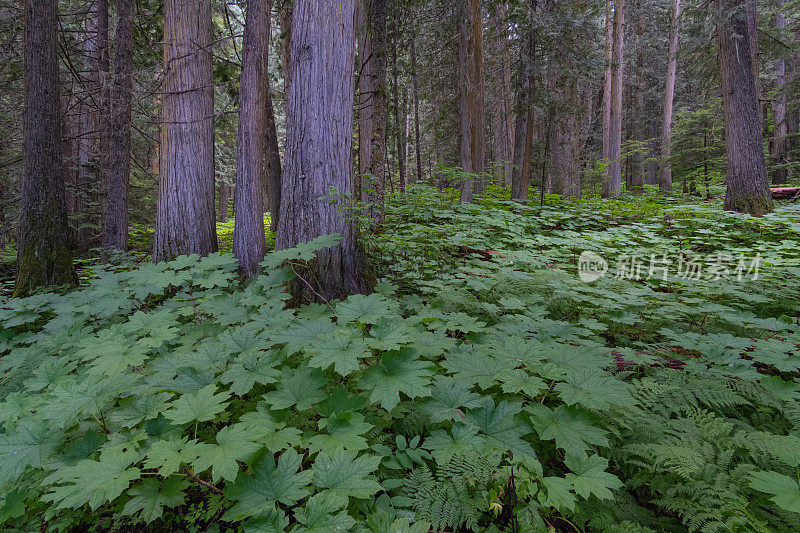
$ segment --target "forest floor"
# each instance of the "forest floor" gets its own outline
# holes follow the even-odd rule
[[[302,264],[336,239],[331,237],[267,256],[265,276],[243,284],[228,254],[96,271],[79,291],[0,301],[0,397],[0,484],[0,524],[22,526],[124,528],[142,524],[153,530],[251,527],[263,531],[324,531],[355,528],[366,531],[490,530],[633,531],[793,530],[800,516],[800,205],[785,204],[761,219],[723,212],[718,203],[647,195],[563,203],[549,196],[543,206],[521,206],[494,194],[475,205],[460,204],[455,193],[421,187],[389,201],[385,226],[363,236],[379,281],[376,294],[285,310],[287,263]]]

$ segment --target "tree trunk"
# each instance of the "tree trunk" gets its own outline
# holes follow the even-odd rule
[[[750,48],[749,29],[746,18],[744,0],[714,0],[720,16],[718,32],[725,125],[725,136],[728,167],[726,179],[727,187],[724,209],[760,216],[772,210],[773,204],[770,192],[758,114],[758,101]]]
[[[659,150],[659,143],[657,135],[655,121],[650,126],[648,149],[649,149],[647,167],[646,184],[653,186],[658,185],[658,168],[659,166],[657,161]]]
[[[219,182],[217,189],[217,205],[216,222],[227,222],[229,213],[230,187],[222,178]]]
[[[368,74],[372,78],[369,85],[373,91],[367,97],[370,103],[370,132],[369,147],[365,161],[364,170],[365,177],[362,181],[362,200],[372,204],[371,214],[377,221],[382,221],[386,182],[386,146],[387,106],[387,42],[386,19],[386,0],[369,0],[368,20],[371,55],[368,59],[369,63]]]
[[[580,119],[577,82],[569,77],[560,74],[555,64],[551,63],[548,74],[549,91],[554,99],[554,106],[548,128],[549,134],[547,141],[549,145],[550,174],[553,191],[567,198],[579,198],[581,194],[580,169],[579,159],[580,155]]]
[[[530,166],[533,129],[533,113],[532,108],[533,100],[533,68],[535,48],[535,43],[533,30],[529,30],[523,34],[522,43],[521,58],[517,77],[519,85],[515,99],[515,114],[512,178],[511,199],[522,201],[527,200],[530,183]],[[534,12],[536,5],[534,1]]]
[[[638,0],[637,39],[637,65],[635,99],[636,112],[634,126],[636,140],[644,147],[648,140],[646,128],[646,119],[647,113],[645,108],[646,82],[646,64],[644,38],[646,27],[646,10],[643,0]],[[631,188],[640,190],[646,181],[645,153],[637,151],[634,156],[634,169],[632,173]]]
[[[57,51],[58,11],[56,0],[28,0],[24,3],[25,19],[23,42],[24,68],[23,146],[23,180],[17,236],[17,274],[14,296],[25,296],[37,287],[78,283],[69,250],[61,151],[61,128],[58,55]]]
[[[461,141],[460,146],[462,170],[469,176],[461,183],[461,202],[472,202],[475,194],[482,194],[485,189],[486,156],[483,63],[482,20],[480,4],[479,0],[457,0],[459,4],[459,68]]]
[[[612,0],[606,0],[605,11],[605,54],[606,66],[604,74],[603,105],[602,155],[603,159],[610,159],[611,147],[611,139],[610,135],[611,129],[612,86],[612,67],[614,60],[613,56],[614,44],[614,12]]]
[[[276,232],[280,215],[281,193],[282,168],[272,96],[272,89],[269,82],[269,76],[267,76],[266,98],[265,102],[266,110],[266,181],[262,189],[268,202],[262,207],[270,209],[270,231]]]
[[[757,112],[761,129],[765,128],[765,117],[761,105],[764,101],[762,85],[760,77],[760,62],[761,64],[760,55],[757,24],[758,18],[758,0],[744,0],[745,4],[746,22],[748,31],[747,36],[749,44],[751,63],[754,75],[755,88],[757,99]]]
[[[420,132],[419,106],[418,89],[416,57],[415,45],[416,37],[416,33],[414,24],[413,11],[409,16],[411,27],[411,43],[410,47],[411,63],[411,71],[412,91],[415,131],[416,176],[418,181],[422,181],[421,145]]]
[[[272,0],[249,0],[247,6],[243,45],[242,70],[240,76],[239,121],[237,148],[235,199],[235,223],[233,239],[233,253],[239,264],[239,271],[247,277],[256,276],[260,270],[259,264],[264,258],[266,251],[265,229],[263,219],[266,204],[264,194],[265,173],[268,154],[266,140],[269,91],[268,68],[268,54]]]
[[[405,132],[402,125],[402,119],[404,113],[401,114],[401,109],[399,93],[399,85],[397,59],[397,40],[400,33],[399,22],[399,18],[395,15],[393,18],[394,23],[392,45],[392,83],[396,139],[396,143],[398,158],[398,169],[400,188],[404,192],[406,183],[406,157],[404,153],[406,141]]]
[[[214,216],[214,121],[212,59],[211,0],[167,0],[164,4],[164,29],[165,65],[162,116],[160,179],[153,258],[156,262],[187,254],[207,255],[218,250]]]
[[[497,53],[499,63],[498,67],[499,89],[497,97],[499,103],[494,118],[495,161],[500,169],[502,182],[506,186],[511,186],[512,176],[514,133],[513,97],[511,86],[511,61],[509,48],[508,21],[508,7],[507,2],[501,2],[497,5],[493,20],[496,34],[499,40]]]
[[[672,17],[668,54],[665,95],[660,146],[661,148],[659,184],[661,191],[671,191],[673,183],[670,158],[671,154],[671,136],[673,113],[674,94],[677,68],[677,57],[679,41],[679,20],[681,5],[681,0],[673,0]]]
[[[103,247],[127,250],[128,216],[128,198],[130,166],[131,119],[133,60],[133,44],[134,10],[133,0],[117,0],[117,25],[115,39],[114,74],[111,95],[111,116],[110,149],[108,159],[103,216]]]
[[[608,177],[603,185],[602,196],[606,198],[614,198],[620,196],[622,187],[621,174],[622,117],[623,87],[624,22],[625,0],[617,0],[614,7],[611,89],[609,135],[609,146],[608,159],[612,161],[608,168]]]
[[[91,247],[93,238],[93,227],[97,225],[96,208],[102,188],[100,181],[101,170],[100,157],[105,155],[101,146],[101,132],[107,131],[103,122],[108,116],[107,112],[108,108],[104,101],[107,94],[103,88],[104,74],[108,69],[108,0],[89,0],[83,45],[84,71],[81,82],[82,95],[80,107],[80,126],[77,157],[78,167],[76,194],[76,234],[78,247],[82,250],[87,250]]]
[[[772,103],[774,119],[774,134],[772,157],[772,162],[776,167],[773,171],[772,184],[782,184],[787,182],[788,175],[787,166],[788,161],[787,142],[787,136],[788,132],[786,110],[787,96],[785,91],[786,79],[786,62],[782,55],[777,60],[775,66],[775,83],[776,97]],[[776,28],[781,36],[786,29],[786,17],[783,11],[785,0],[778,0],[779,11],[776,17]]]
[[[355,229],[338,210],[336,205],[321,197],[331,188],[339,194],[346,195],[352,192],[351,144],[352,138],[354,81],[353,60],[355,34],[353,22],[355,0],[345,0],[335,3],[324,0],[296,0],[293,16],[291,54],[291,80],[287,110],[287,135],[281,209],[277,238],[277,249],[287,249],[322,235],[337,233],[343,235],[341,244],[321,251],[309,270],[303,272],[303,278],[325,299],[341,298],[351,293],[363,293],[369,291],[365,276],[365,258],[357,242]],[[294,285],[295,300],[313,300],[318,299],[300,282]]]

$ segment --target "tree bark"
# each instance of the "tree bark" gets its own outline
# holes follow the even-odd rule
[[[280,215],[282,167],[272,96],[272,89],[267,75],[266,100],[265,99],[266,110],[266,181],[262,189],[267,199],[267,203],[264,207],[269,209],[270,215],[270,230],[276,232]]]
[[[725,136],[728,167],[726,179],[727,188],[724,209],[761,216],[772,210],[773,204],[770,192],[758,114],[758,101],[750,45],[749,30],[744,0],[715,0],[719,18],[718,34],[725,124]]]
[[[164,4],[164,44],[165,72],[162,113],[160,180],[153,257],[156,262],[187,254],[197,254],[204,256],[217,251],[218,247],[214,217],[214,120],[212,63],[211,0],[166,0]]]
[[[548,84],[555,103],[549,123],[549,135],[547,140],[549,144],[550,178],[552,191],[567,198],[579,198],[581,194],[580,169],[580,122],[581,116],[579,112],[578,89],[576,80],[561,74],[556,66],[551,63],[548,74]]]
[[[289,248],[322,235],[337,233],[343,236],[339,245],[321,251],[303,277],[325,299],[341,298],[351,293],[367,293],[365,258],[357,242],[355,229],[335,205],[323,197],[330,188],[345,196],[352,192],[351,144],[352,138],[354,77],[353,62],[355,33],[353,22],[355,0],[345,0],[335,3],[324,0],[296,0],[293,14],[290,75],[291,79],[287,111],[287,135],[281,209],[276,245],[278,249]],[[294,283],[295,300],[314,300],[319,299],[302,283]]]
[[[252,277],[260,272],[259,264],[264,258],[266,251],[265,229],[263,219],[266,203],[264,193],[265,174],[268,153],[266,142],[269,98],[268,55],[272,0],[248,0],[243,41],[242,70],[240,75],[239,112],[239,124],[237,146],[235,200],[235,223],[233,239],[233,253],[239,264],[239,270],[245,277]]]
[[[417,71],[415,43],[416,39],[416,33],[414,23],[413,11],[409,15],[409,19],[411,26],[411,41],[410,46],[412,91],[414,118],[415,140],[416,172],[417,180],[422,181],[421,145],[420,130],[419,107]]]
[[[614,11],[611,86],[608,159],[612,161],[608,168],[608,177],[603,185],[602,196],[606,198],[614,198],[620,196],[622,187],[621,174],[622,117],[623,99],[623,65],[624,43],[624,18],[625,0],[616,0]]]
[[[519,85],[515,99],[515,114],[513,159],[512,176],[511,199],[522,201],[527,200],[530,183],[530,169],[533,134],[533,68],[535,48],[535,37],[532,29],[523,34],[522,43],[521,58],[517,75]],[[532,9],[536,11],[536,4],[534,0]]]
[[[117,25],[115,39],[114,73],[111,94],[111,113],[110,150],[108,159],[103,216],[103,247],[127,250],[128,216],[128,193],[129,189],[132,97],[134,5],[132,0],[117,0]]]
[[[786,109],[787,97],[785,89],[786,83],[786,62],[782,54],[777,60],[775,66],[775,83],[776,97],[772,103],[774,122],[772,162],[776,167],[773,171],[772,184],[782,184],[787,182],[788,175],[787,162],[788,164],[787,136],[788,130]],[[786,17],[783,11],[785,0],[778,0],[779,11],[776,16],[776,28],[781,36],[786,29]]]
[[[369,142],[362,138],[362,142],[368,142],[369,146],[365,153],[364,168],[362,183],[362,201],[368,202],[372,205],[371,214],[378,222],[382,221],[382,217],[386,184],[386,136],[387,114],[387,42],[386,19],[386,0],[369,0],[368,17],[370,49],[367,72],[371,79],[368,86],[372,90],[371,94],[366,95],[370,103],[368,112],[369,128]]]
[[[508,23],[508,5],[505,1],[498,3],[493,18],[493,22],[498,40],[498,63],[497,67],[499,84],[497,98],[499,103],[494,118],[494,154],[495,162],[500,170],[502,183],[506,186],[511,186],[512,176],[514,133],[513,97],[511,86],[511,61],[509,48]]]
[[[28,0],[24,3],[25,21],[23,39],[24,73],[23,140],[23,180],[17,236],[17,274],[14,296],[25,296],[37,287],[78,283],[69,250],[61,151],[61,128],[58,55],[57,51],[58,11],[56,0]]]
[[[87,250],[91,247],[93,238],[93,229],[98,223],[94,206],[104,201],[100,198],[103,188],[101,181],[102,166],[101,157],[105,157],[107,145],[103,138],[108,129],[104,123],[108,118],[107,93],[104,86],[105,73],[108,69],[108,0],[89,0],[85,25],[85,36],[83,44],[84,68],[81,84],[80,126],[77,158],[78,166],[77,185],[75,193],[76,204],[77,244],[81,250]]]
[[[645,70],[646,72],[644,37],[646,26],[646,10],[643,0],[639,0],[638,6],[637,28],[636,32],[637,40],[637,66],[635,96],[636,116],[634,124],[635,138],[643,147],[648,141],[645,118],[647,114],[645,107],[646,81]],[[634,168],[632,175],[631,185],[633,189],[641,189],[646,180],[645,153],[637,151],[633,158]]]
[[[394,111],[395,127],[395,135],[398,158],[398,169],[400,190],[404,192],[406,184],[406,158],[405,149],[406,139],[405,130],[402,124],[402,119],[404,115],[405,105],[401,114],[401,106],[399,92],[398,65],[397,64],[397,40],[400,33],[399,22],[399,18],[395,15],[393,18],[394,23],[392,43],[392,84]]]
[[[606,67],[604,73],[603,106],[602,154],[603,159],[610,159],[611,133],[612,82],[612,73],[614,42],[614,12],[612,0],[606,0],[605,5],[605,53]]]
[[[217,185],[217,203],[216,222],[227,222],[229,213],[230,191],[230,186],[222,178]]]
[[[679,21],[681,5],[681,0],[672,0],[672,18],[668,54],[668,59],[664,105],[660,146],[661,148],[659,184],[660,189],[664,191],[671,191],[673,183],[670,158],[671,154],[671,137],[673,114],[674,95],[677,67],[677,59],[679,40]]]
[[[472,202],[475,194],[483,194],[485,187],[486,153],[483,60],[482,16],[479,0],[457,0],[459,4],[459,50],[460,122],[461,128],[460,139],[461,164],[463,172],[468,175],[461,185],[461,202]]]

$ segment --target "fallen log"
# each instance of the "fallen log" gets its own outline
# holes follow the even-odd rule
[[[772,199],[794,199],[800,197],[800,187],[782,187],[778,188],[770,188]]]

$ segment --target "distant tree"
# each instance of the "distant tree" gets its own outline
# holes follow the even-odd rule
[[[130,157],[132,100],[134,5],[133,0],[117,0],[117,25],[115,34],[114,67],[110,103],[110,143],[107,164],[104,169],[105,197],[103,208],[102,231],[102,243],[104,248],[127,249],[128,220],[128,195],[130,176]]]
[[[625,0],[615,0],[613,7],[613,31],[611,61],[611,82],[610,99],[605,103],[609,108],[608,152],[607,157],[611,162],[608,168],[608,176],[603,185],[602,196],[608,198],[618,197],[621,193],[621,155],[622,133],[623,87],[624,28]]]
[[[661,151],[661,158],[659,180],[660,190],[671,191],[673,182],[670,158],[671,154],[671,140],[676,74],[677,70],[677,59],[679,39],[679,21],[681,6],[681,0],[672,0],[672,16],[669,40],[665,94],[663,112],[661,139],[660,145]]]
[[[329,300],[351,293],[363,293],[369,290],[365,274],[365,258],[356,238],[356,230],[336,204],[324,197],[331,189],[340,195],[350,195],[353,190],[351,158],[354,82],[354,14],[355,0],[344,0],[334,3],[327,0],[295,0],[292,21],[290,80],[287,110],[287,135],[280,216],[276,245],[278,249],[289,248],[322,235],[338,233],[344,236],[339,245],[321,251],[309,270],[300,273],[313,290],[299,281],[295,286],[295,298],[307,300],[319,299],[314,292]]]
[[[723,101],[725,120],[725,135],[728,166],[726,180],[727,187],[724,209],[760,216],[772,210],[773,202],[770,193],[758,113],[758,99],[750,46],[750,38],[745,5],[746,0],[715,0],[718,32]]]
[[[782,184],[787,182],[788,174],[787,166],[788,160],[788,151],[787,136],[788,132],[787,121],[786,66],[785,57],[781,54],[778,58],[775,65],[775,90],[777,94],[772,103],[774,122],[774,130],[772,148],[772,160],[776,167],[773,173],[772,182],[776,184]],[[786,28],[786,16],[784,12],[785,0],[777,0],[779,10],[775,18],[775,28],[782,34]]]
[[[69,237],[66,214],[65,193],[62,169],[59,70],[57,45],[58,27],[58,9],[56,0],[26,0],[24,4],[25,18],[23,45],[24,65],[23,152],[23,180],[17,236],[17,274],[14,296],[23,296],[40,286],[67,284],[76,284],[77,280],[68,245]]]
[[[211,0],[165,0],[164,5],[164,80],[162,118],[160,177],[153,260],[160,261],[186,254],[206,255],[218,250],[214,213],[214,119],[212,61]]]

